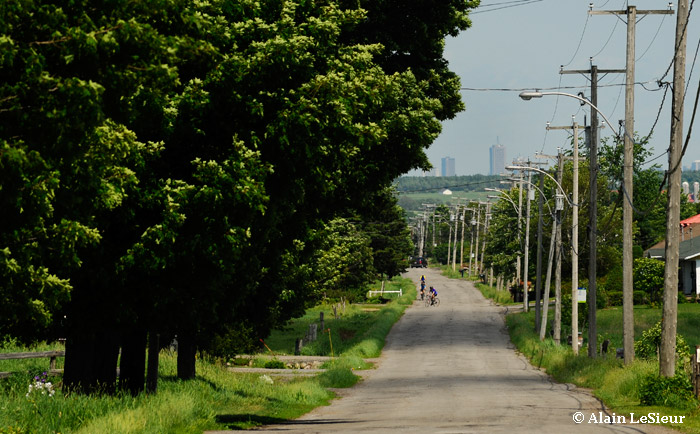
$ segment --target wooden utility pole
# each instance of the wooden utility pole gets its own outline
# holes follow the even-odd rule
[[[572,248],[571,252],[572,270],[571,290],[572,300],[571,324],[572,334],[572,347],[574,354],[578,354],[578,257],[578,213],[579,209],[578,186],[578,124],[574,121],[570,127],[547,126],[547,129],[573,129],[573,166],[572,183],[573,187],[572,222]],[[563,164],[560,160],[560,165]]]
[[[660,376],[671,377],[675,375],[675,359],[677,315],[678,280],[679,245],[680,197],[681,175],[681,164],[683,141],[683,108],[685,87],[684,83],[685,79],[688,8],[688,0],[680,0],[678,6],[674,63],[673,92],[670,144],[668,156],[669,165],[668,174],[666,236],[663,303],[662,330],[659,356]]]
[[[535,290],[535,296],[536,300],[535,307],[535,321],[536,331],[540,330],[542,314],[541,301],[541,293],[542,287],[541,283],[542,267],[542,255],[543,207],[544,197],[542,193],[544,188],[544,174],[539,172],[539,188],[540,192],[538,195],[538,216],[537,239],[536,277]],[[548,310],[548,297],[547,300],[544,308]],[[550,251],[550,257],[552,254]]]
[[[524,258],[523,277],[523,308],[524,312],[528,312],[529,305],[528,294],[528,279],[529,257],[530,214],[531,192],[533,191],[531,187],[531,171],[528,171],[528,177],[527,184],[528,182],[526,208],[526,218]],[[530,162],[528,160],[528,168]]]
[[[637,10],[635,6],[628,6],[626,10],[604,11],[589,11],[590,14],[626,15],[627,19],[626,81],[625,118],[623,177],[623,182],[621,191],[623,202],[623,336],[624,358],[625,365],[631,363],[634,359],[633,286],[633,238],[632,227],[633,211],[632,207],[633,199],[633,167],[634,145],[633,141],[634,127],[634,88],[635,66],[635,34],[637,15],[662,14],[672,14],[673,10]]]
[[[597,320],[596,316],[597,296],[597,173],[598,169],[597,154],[598,139],[599,135],[598,128],[598,111],[591,108],[591,118],[589,152],[589,223],[588,231],[589,237],[589,264],[587,302],[589,307],[588,312],[588,356],[594,358],[597,353]],[[591,103],[594,107],[598,107],[597,89],[598,79],[598,74],[619,73],[626,73],[625,69],[599,69],[595,64],[588,70],[561,70],[559,74],[590,74],[591,92]]]
[[[563,208],[563,197],[560,198],[562,204],[560,208],[557,203],[556,220],[556,231],[555,258],[556,262],[555,273],[555,308],[554,317],[553,338],[556,343],[560,345],[561,339],[561,267],[562,247],[561,224],[561,208]],[[557,180],[560,184],[563,178],[563,159],[560,149],[558,153],[559,156],[558,161]],[[563,196],[563,191],[560,195]]]

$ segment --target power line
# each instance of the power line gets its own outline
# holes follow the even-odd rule
[[[530,91],[534,89],[542,91],[558,90],[563,89],[577,89],[579,90],[585,88],[581,86],[558,86],[556,87],[538,87],[516,88],[483,88],[465,87],[461,87],[460,90],[465,91],[470,91],[485,92],[494,91],[515,92]],[[614,84],[600,85],[597,87],[624,87],[626,83],[612,83]],[[657,83],[657,79],[640,82],[636,82],[633,84],[642,86],[651,83]]]
[[[469,15],[473,15],[487,12],[491,12],[504,9],[515,7],[523,6],[543,1],[544,0],[522,0],[524,1],[513,2],[519,4],[515,4],[498,7],[492,9],[484,10],[478,10],[470,12]]]
[[[572,63],[574,59],[578,53],[582,43],[586,30],[588,22],[591,16],[587,14],[586,19],[578,45],[572,57],[569,61],[569,62],[561,66],[563,67],[567,66]]]
[[[661,22],[654,36],[649,44],[643,53],[636,59],[634,60],[637,62],[642,59],[651,47],[655,41],[665,21],[666,15],[663,15]]]

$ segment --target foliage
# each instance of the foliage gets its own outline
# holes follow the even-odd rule
[[[317,301],[326,296],[334,298],[336,294],[364,292],[365,285],[374,278],[373,259],[373,252],[370,246],[370,239],[365,233],[358,231],[354,224],[344,219],[338,218],[328,223],[322,230],[318,231],[314,237],[318,239],[318,245],[309,265],[310,269],[308,284]]]
[[[385,188],[368,197],[364,206],[360,213],[362,221],[359,225],[364,233],[369,237],[374,269],[378,272],[380,276],[385,275],[389,279],[405,271],[407,266],[406,258],[412,254],[413,248],[409,230],[405,222],[405,212],[398,205],[397,192],[392,188]]]
[[[280,360],[274,359],[266,362],[264,366],[267,369],[285,369],[286,367],[285,363]]]
[[[664,282],[664,262],[655,259],[647,258],[634,259],[633,277],[634,281],[635,291],[643,291],[647,296],[649,303],[654,304],[658,304],[662,302]]]
[[[339,216],[346,216],[411,168],[429,166],[424,151],[440,132],[440,120],[451,118],[462,108],[458,80],[443,58],[444,38],[468,27],[467,11],[477,3],[454,0],[425,8],[396,8],[385,2],[369,2],[363,10],[357,2],[242,2],[177,0],[110,3],[97,8],[87,0],[30,2],[11,0],[0,5],[0,180],[5,217],[0,234],[0,298],[0,335],[13,335],[29,342],[50,334],[69,335],[65,383],[97,390],[97,384],[114,384],[114,369],[103,367],[116,364],[119,342],[139,342],[141,349],[122,351],[120,364],[139,363],[147,331],[191,336],[193,342],[208,345],[213,336],[227,334],[226,324],[240,322],[257,338],[304,310],[314,294],[309,284],[309,264],[322,243],[320,233]],[[392,274],[407,242],[393,214],[380,222],[390,225],[397,244],[383,247],[378,237],[382,272]],[[406,32],[426,37],[405,38]],[[120,380],[129,380],[124,368]]]
[[[642,333],[642,338],[634,342],[635,356],[645,359],[656,359],[658,354],[658,349],[661,343],[661,320],[652,327]],[[676,356],[682,361],[688,359],[690,356],[690,348],[683,337],[680,335],[676,335]],[[684,363],[679,363],[676,367],[682,367]]]
[[[499,175],[468,175],[464,176],[447,177],[415,176],[401,176],[395,180],[397,192],[402,193],[433,191],[438,191],[448,188],[454,192],[458,192],[477,191],[482,192],[484,187],[488,187],[495,188],[500,187],[500,182],[503,178]]]
[[[681,371],[676,373],[673,377],[661,377],[656,374],[650,374],[642,379],[640,387],[640,400],[643,405],[660,405],[682,409],[692,409],[696,408],[698,403],[693,394],[693,386],[687,373]]]

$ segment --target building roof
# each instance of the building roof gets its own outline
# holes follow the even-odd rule
[[[679,249],[679,260],[687,260],[700,259],[700,239],[691,238],[680,242]],[[656,259],[665,259],[665,246],[658,248],[651,248],[647,250],[645,256]]]

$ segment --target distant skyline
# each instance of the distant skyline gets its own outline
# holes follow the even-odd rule
[[[517,95],[524,90],[555,90],[590,97],[588,77],[578,74],[559,74],[561,65],[565,71],[589,69],[592,63],[603,69],[625,69],[626,25],[624,18],[611,15],[589,15],[589,1],[575,0],[564,1],[546,0],[504,4],[498,0],[483,0],[481,6],[470,13],[473,27],[446,41],[445,56],[452,70],[461,78],[462,96],[466,109],[451,120],[443,122],[443,132],[426,152],[434,167],[441,168],[441,157],[449,155],[456,160],[456,175],[489,174],[489,147],[500,143],[508,149],[507,163],[516,158],[527,158],[537,152],[555,155],[557,147],[570,147],[570,136],[564,131],[545,131],[546,122],[556,125],[571,125],[573,115],[580,126],[590,119],[590,109],[571,98],[547,96],[529,101],[522,101]],[[669,142],[671,95],[657,85],[657,80],[672,81],[673,68],[666,74],[673,56],[676,16],[670,15],[650,15],[639,17],[636,28],[635,131],[641,136],[654,132],[649,144],[654,162],[668,168],[665,152]],[[615,124],[624,117],[624,74],[606,74],[599,78],[599,109]],[[700,33],[700,9],[695,8],[691,13],[688,29],[687,58],[687,97],[685,102],[684,129],[688,131],[700,71],[691,72]],[[700,158],[700,134],[696,126],[683,162],[685,168]],[[628,1],[608,0],[594,3],[594,10],[625,10]],[[667,9],[668,2],[641,0],[629,3],[641,10]],[[613,135],[608,127],[602,130],[602,140]]]

